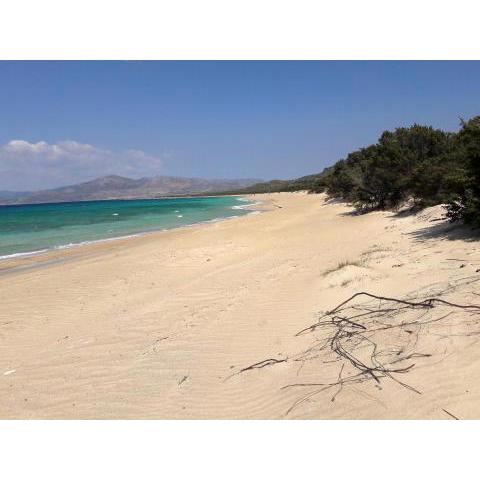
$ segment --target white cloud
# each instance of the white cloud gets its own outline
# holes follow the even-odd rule
[[[32,190],[55,187],[89,180],[101,176],[115,174],[135,178],[157,175],[161,173],[163,162],[162,158],[149,155],[140,150],[129,150],[117,152],[70,140],[60,141],[55,144],[49,144],[44,141],[33,143],[23,140],[12,140],[0,147],[0,190]]]

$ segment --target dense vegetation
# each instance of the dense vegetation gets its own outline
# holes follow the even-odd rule
[[[377,143],[350,153],[345,159],[339,161],[321,173],[289,181],[278,180],[254,185],[242,192],[257,193],[302,190],[313,192],[327,192],[330,196],[342,198],[354,204],[359,211],[395,208],[408,200],[413,201],[414,206],[422,207],[445,203],[448,217],[453,221],[461,220],[480,227],[480,115],[468,121],[462,121],[459,132],[447,132],[428,126],[416,125],[383,132]]]

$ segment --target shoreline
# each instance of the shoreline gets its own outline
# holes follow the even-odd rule
[[[51,265],[57,261],[68,260],[69,257],[78,258],[82,253],[82,249],[91,249],[96,245],[107,244],[111,242],[125,241],[131,239],[144,237],[187,228],[191,228],[202,225],[230,220],[254,214],[261,213],[267,209],[262,209],[263,201],[255,201],[257,202],[231,207],[235,210],[250,210],[252,211],[244,215],[233,215],[226,217],[221,217],[189,224],[168,228],[146,231],[125,235],[94,240],[90,240],[47,248],[31,252],[21,252],[0,256],[0,275],[3,275],[27,268],[34,268],[38,266]],[[227,196],[237,196],[241,199],[248,199],[250,195],[241,196],[239,195],[224,195]],[[77,249],[81,252],[75,256]],[[210,197],[212,196],[202,196],[202,198]],[[178,197],[167,197],[170,198],[180,198]]]
[[[281,193],[248,197],[262,202],[263,215],[246,215],[219,222],[183,227],[134,238],[70,249],[71,253],[0,275],[0,418],[45,419],[281,419],[378,419],[449,418],[445,411],[460,419],[480,417],[480,387],[476,388],[480,367],[477,351],[478,315],[460,311],[433,310],[428,322],[418,325],[418,317],[398,317],[398,324],[410,326],[381,334],[392,319],[382,318],[381,330],[372,332],[380,362],[386,363],[390,352],[399,350],[394,362],[406,356],[405,363],[394,363],[397,373],[356,384],[342,382],[358,372],[350,362],[319,346],[329,344],[329,329],[307,330],[322,314],[359,292],[400,299],[438,297],[459,305],[477,304],[480,281],[480,251],[457,229],[440,219],[441,209],[434,207],[409,216],[384,211],[352,216],[352,208],[343,203],[327,201],[324,195]],[[364,362],[370,362],[369,349],[354,352]],[[317,384],[338,385],[325,390]],[[364,316],[356,322],[367,326]]]
[[[177,199],[184,198],[204,198],[227,197],[240,197],[244,195],[240,194],[228,194],[208,195],[200,194],[196,195],[192,194],[190,195],[178,195],[151,197],[133,197],[129,198],[125,197],[117,198],[91,199],[66,201],[48,202],[26,203],[0,203],[0,207],[32,206],[39,205],[51,205],[69,203],[78,203],[118,201],[147,200]],[[245,194],[246,196],[250,194]]]

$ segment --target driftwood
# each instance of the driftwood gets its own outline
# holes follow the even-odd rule
[[[409,384],[404,378],[418,363],[432,356],[432,352],[421,351],[419,341],[423,335],[428,333],[445,338],[460,336],[480,335],[479,325],[480,305],[449,302],[438,295],[430,295],[421,300],[414,298],[397,298],[378,295],[366,292],[358,292],[322,315],[317,322],[299,331],[296,335],[315,334],[315,342],[311,347],[297,355],[280,360],[268,359],[254,364],[240,370],[237,374],[287,361],[301,362],[300,370],[306,362],[319,361],[325,366],[319,370],[324,375],[328,364],[339,365],[335,378],[327,381],[286,384],[282,389],[309,389],[308,393],[301,397],[288,409],[287,414],[303,403],[324,392],[333,391],[330,398],[333,403],[345,387],[354,386],[368,382],[373,382],[380,388],[380,383],[385,380],[392,381],[416,394],[421,395],[421,388]],[[440,293],[445,294],[480,280],[476,276],[460,279],[445,286]],[[460,323],[466,329],[452,334],[449,329],[458,327]],[[459,314],[463,317],[463,322],[447,323]],[[449,412],[444,410],[451,418],[458,418]],[[471,316],[474,320],[468,321]]]
[[[262,361],[254,364],[240,370],[238,373],[242,373],[249,370],[258,369],[264,368],[264,367],[273,365],[287,361],[287,359],[275,359],[273,358],[271,359],[264,360]]]
[[[271,358],[258,362],[247,367],[243,368],[229,376],[223,381],[225,381],[235,376],[250,370],[259,369],[265,368],[265,367],[274,365],[288,361],[288,358],[280,359]]]
[[[405,305],[407,307],[421,309],[429,309],[441,304],[447,306],[480,312],[480,305],[461,305],[449,302],[439,298],[429,298],[419,302],[410,301],[394,298],[380,296],[365,292],[360,292],[353,295],[349,298],[335,307],[334,309],[325,313],[322,318],[330,316],[342,310],[343,307],[359,296],[364,296],[386,302],[391,302],[395,304]],[[367,310],[367,312],[357,316],[366,316],[375,313],[384,313],[398,311],[398,307],[391,307],[393,308],[388,308],[373,310]],[[302,330],[296,334],[297,336],[307,332],[312,331],[324,324],[322,322],[318,322]],[[344,321],[352,324],[354,323],[344,317]],[[365,329],[364,325],[356,324],[354,325],[359,326]],[[356,318],[355,316],[351,318]]]
[[[460,420],[459,418],[445,409],[442,409],[445,413],[456,420]]]

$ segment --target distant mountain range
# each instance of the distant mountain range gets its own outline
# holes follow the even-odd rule
[[[0,204],[6,204],[47,203],[77,201],[115,199],[153,198],[167,196],[216,193],[241,189],[257,183],[259,179],[207,179],[164,176],[159,176],[137,179],[133,179],[114,175],[110,175],[87,182],[53,189],[30,192],[22,192],[0,191]]]
[[[32,192],[21,191],[23,192],[13,191],[1,191],[0,189],[0,202],[14,200],[16,199],[30,194]]]

